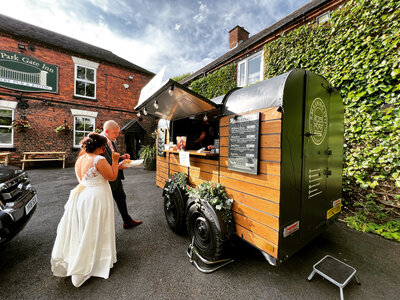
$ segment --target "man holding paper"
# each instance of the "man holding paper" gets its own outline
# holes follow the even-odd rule
[[[143,222],[139,220],[133,220],[128,213],[126,202],[126,195],[124,191],[122,181],[124,178],[123,169],[127,168],[123,161],[130,158],[130,154],[125,154],[120,156],[120,162],[118,166],[118,175],[116,181],[110,181],[109,183],[112,191],[113,197],[117,205],[119,211],[123,220],[123,228],[128,229],[141,224]],[[107,138],[107,142],[106,147],[105,156],[107,160],[111,165],[112,162],[112,150],[117,151],[115,141],[118,136],[120,132],[120,128],[118,124],[113,120],[109,120],[104,123],[102,135]]]

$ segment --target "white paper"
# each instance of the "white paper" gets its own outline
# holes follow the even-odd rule
[[[179,155],[180,165],[187,166],[185,167],[190,167],[190,157],[189,152],[181,151],[180,150]]]

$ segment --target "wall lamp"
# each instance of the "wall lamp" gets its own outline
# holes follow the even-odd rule
[[[203,118],[203,120],[205,123],[208,119],[207,114],[205,114]]]
[[[127,89],[129,88],[129,84],[123,84],[124,88]]]
[[[137,113],[137,117],[141,117],[141,112],[139,110]]]
[[[159,107],[158,101],[156,99],[153,105],[155,109],[158,109]]]
[[[133,78],[133,75],[129,75],[128,78],[129,80],[133,80],[134,76]]]
[[[146,116],[148,114],[146,108],[144,106],[143,110],[143,114]]]
[[[171,85],[171,86],[168,92],[171,97],[173,95],[174,85]]]
[[[23,50],[27,49],[26,48],[24,44],[18,44],[18,49]]]

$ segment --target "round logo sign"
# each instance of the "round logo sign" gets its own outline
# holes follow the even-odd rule
[[[315,98],[311,105],[309,116],[309,129],[312,134],[311,138],[315,145],[320,145],[324,141],[327,131],[328,125],[328,121],[327,110],[325,105],[323,101],[319,98]]]

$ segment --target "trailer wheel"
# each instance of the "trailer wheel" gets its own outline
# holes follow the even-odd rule
[[[219,230],[220,226],[217,226],[217,222],[220,222],[216,214],[211,212],[211,206],[193,203],[188,209],[186,220],[187,230],[191,241],[194,237],[194,245],[202,256],[208,260],[215,261],[219,259],[223,251],[223,233]]]
[[[167,194],[169,195],[164,194],[164,211],[167,222],[169,227],[176,233],[180,234],[184,233],[186,229],[185,222],[185,207],[186,199],[182,195],[182,193],[179,188],[175,188],[171,193]]]

